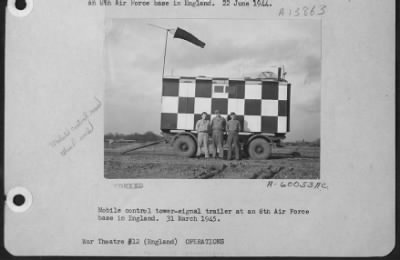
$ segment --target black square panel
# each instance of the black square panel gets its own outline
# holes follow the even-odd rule
[[[231,80],[229,81],[228,94],[229,92],[228,97],[230,98],[234,98],[243,99],[245,94],[245,81],[237,80]]]
[[[211,97],[212,95],[212,80],[204,80],[198,79],[196,80],[195,91],[195,97]]]
[[[278,86],[278,82],[263,81],[262,84],[262,99],[277,100],[278,100],[278,93],[279,89]]]
[[[190,97],[179,97],[178,112],[179,113],[194,113],[194,98]]]
[[[222,98],[213,98],[212,101],[212,108],[211,110],[214,114],[214,111],[218,109],[220,112],[220,114],[227,114],[228,104],[228,99]]]
[[[262,116],[261,131],[267,133],[276,133],[277,131],[278,121],[278,117],[270,116]]]
[[[285,100],[279,100],[278,103],[278,116],[287,116],[288,114],[287,107],[288,109],[287,105],[289,103]]]
[[[177,114],[173,113],[162,113],[161,116],[161,129],[177,129]]]
[[[246,99],[245,102],[245,115],[261,115],[261,100],[251,99]]]
[[[163,81],[162,97],[163,96],[178,96],[179,94],[179,79],[169,79],[164,78]]]

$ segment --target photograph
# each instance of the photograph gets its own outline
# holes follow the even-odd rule
[[[22,11],[10,0],[5,7],[4,46],[4,193],[4,250],[7,255],[27,257],[69,256],[114,258],[125,257],[368,257],[385,256],[394,252],[396,223],[395,89],[395,0],[338,1],[202,0],[27,0]]]
[[[321,20],[309,19],[286,20],[238,19],[107,19],[106,24],[105,40],[106,78],[104,106],[104,177],[111,179],[285,179],[320,179],[321,65]]]

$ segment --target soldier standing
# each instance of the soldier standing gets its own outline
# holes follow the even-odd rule
[[[202,119],[198,120],[196,124],[196,131],[198,132],[197,157],[200,157],[201,153],[201,147],[204,146],[205,156],[205,158],[209,158],[208,145],[208,140],[210,124],[209,120],[206,120],[207,115],[206,111],[201,114]]]
[[[239,137],[239,133],[241,130],[240,122],[236,119],[236,115],[233,111],[230,115],[232,119],[228,121],[226,129],[228,133],[228,137],[227,141],[228,147],[228,158],[226,159],[231,160],[232,158],[232,145],[233,145],[235,152],[235,156],[236,160],[240,160],[240,154]]]
[[[222,160],[223,156],[223,143],[224,133],[226,125],[226,120],[220,115],[220,111],[219,110],[215,110],[215,112],[216,116],[212,119],[211,124],[212,131],[213,149],[213,158],[216,158],[217,154],[217,150],[218,151],[218,155]]]

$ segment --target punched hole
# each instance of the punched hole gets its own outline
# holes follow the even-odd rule
[[[13,197],[13,201],[14,205],[18,206],[22,206],[25,202],[25,197],[23,195],[19,194],[18,194]]]
[[[26,0],[16,0],[15,3],[15,5],[16,9],[20,10],[20,11],[25,9],[27,5]]]

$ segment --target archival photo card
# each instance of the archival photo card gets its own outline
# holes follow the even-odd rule
[[[107,79],[105,88],[104,141],[104,174],[105,178],[128,179],[132,178],[233,179],[320,179],[321,30],[321,21],[316,19],[290,20],[192,19],[109,19],[107,23],[106,39]],[[231,123],[233,112],[235,118]]]
[[[4,247],[11,256],[95,256],[118,257],[145,256],[226,256],[352,257],[389,255],[395,244],[395,1],[391,0],[124,0],[26,0],[25,6],[9,0],[6,7],[4,93]]]

